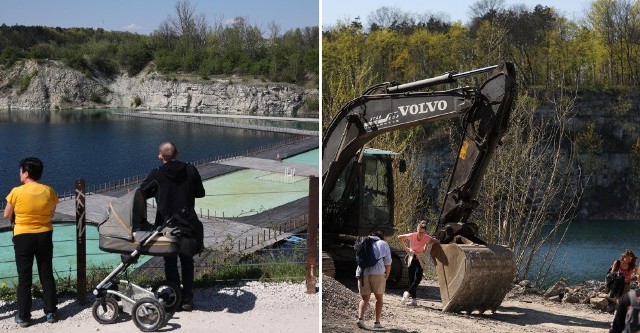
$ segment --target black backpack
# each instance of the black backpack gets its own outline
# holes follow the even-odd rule
[[[356,262],[358,266],[363,270],[367,268],[371,267],[375,265],[379,259],[375,257],[373,245],[377,240],[370,237],[365,237],[356,241],[354,247],[356,254]]]
[[[610,268],[605,278],[605,286],[606,290],[610,297],[618,297],[622,296],[624,288],[624,275],[616,270],[615,271]],[[614,268],[619,266],[619,261],[615,261]]]
[[[638,297],[635,290],[628,291],[628,296],[630,300],[630,306],[628,307],[625,319],[625,328],[623,332],[628,333],[633,333],[640,332],[640,306],[638,302]]]

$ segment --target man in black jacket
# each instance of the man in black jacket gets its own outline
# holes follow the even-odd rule
[[[172,142],[163,142],[159,147],[159,159],[163,165],[151,171],[147,178],[141,183],[141,188],[147,198],[155,197],[157,204],[157,212],[155,222],[156,226],[161,225],[175,214],[180,212],[190,222],[197,231],[201,233],[201,224],[195,211],[195,198],[204,197],[205,192],[199,172],[195,166],[176,160],[179,151]],[[166,279],[180,285],[180,277],[177,265],[178,256],[180,258],[182,278],[182,293],[183,297],[182,310],[191,311],[193,306],[194,261],[192,255],[180,253],[181,254],[165,256],[165,271]]]

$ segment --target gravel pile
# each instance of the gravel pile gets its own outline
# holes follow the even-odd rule
[[[297,316],[309,323],[318,322],[319,294],[306,294],[306,287],[304,283],[265,283],[252,281],[243,282],[233,286],[215,287],[195,290],[194,301],[195,310],[191,312],[177,312],[171,315],[167,325],[162,330],[173,327],[188,329],[197,322],[196,331],[206,327],[210,328],[205,321],[212,320],[211,326],[218,320],[217,327],[221,327],[220,319],[215,319],[216,316],[226,318],[231,314],[236,319],[229,323],[238,330],[244,331],[243,324],[251,325],[260,322],[264,325],[256,328],[264,332],[278,331],[268,317],[273,313],[298,313]],[[109,325],[101,325],[93,318],[91,308],[96,298],[92,295],[87,295],[87,305],[79,305],[75,299],[59,298],[58,311],[59,322],[52,324],[47,323],[44,316],[42,299],[33,299],[31,326],[21,330],[13,320],[17,310],[17,302],[8,302],[0,301],[0,332],[20,331],[27,332],[63,332],[67,333],[99,331],[104,332],[118,331],[123,332],[138,331],[129,314],[121,313],[117,323]],[[249,316],[258,316],[260,321],[255,320]],[[279,318],[290,323],[291,319]],[[318,332],[317,325],[314,331]]]
[[[341,283],[330,277],[323,275],[322,286],[322,317],[323,321],[328,320],[334,322],[342,319],[353,320],[354,324],[357,317],[357,308],[360,300],[360,296],[346,287]],[[373,319],[373,307],[375,304],[375,299],[372,294],[370,305],[365,316],[366,321]]]

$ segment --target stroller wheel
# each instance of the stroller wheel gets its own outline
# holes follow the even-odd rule
[[[92,312],[94,319],[98,322],[102,324],[110,324],[115,323],[118,318],[120,310],[119,309],[118,303],[114,298],[110,297],[105,297],[101,300],[96,300],[93,305]]]
[[[146,332],[155,331],[163,326],[165,319],[166,312],[165,312],[164,308],[160,302],[152,298],[142,298],[135,303],[132,310],[132,318],[136,326],[142,331]]]
[[[173,312],[180,306],[182,298],[181,289],[173,282],[166,280],[164,280],[155,285],[152,289],[156,297],[160,302],[163,306],[166,312]]]

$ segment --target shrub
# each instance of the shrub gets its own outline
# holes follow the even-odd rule
[[[104,104],[104,103],[103,99],[101,95],[95,92],[92,92],[90,95],[89,100],[92,102],[99,104]]]
[[[136,95],[133,100],[134,104],[135,107],[139,107],[142,103],[142,99],[138,96]]]

